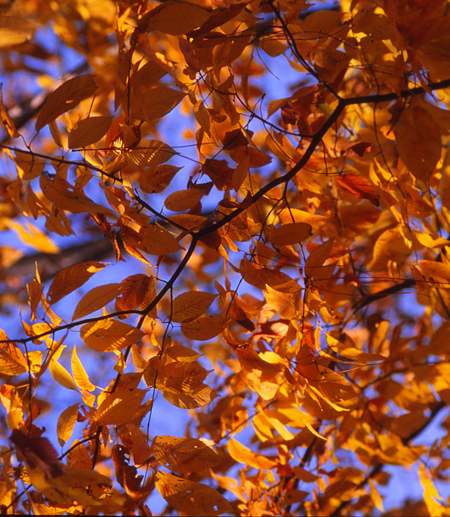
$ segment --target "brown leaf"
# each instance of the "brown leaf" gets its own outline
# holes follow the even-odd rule
[[[44,105],[38,115],[35,126],[36,131],[38,131],[61,115],[77,106],[81,101],[94,95],[98,87],[94,80],[94,74],[86,74],[88,75],[79,76],[69,80],[64,83],[51,93],[49,95]]]
[[[86,147],[97,142],[99,140],[107,133],[112,121],[112,117],[108,116],[94,116],[78,121],[69,133],[68,145],[70,149],[81,148]]]

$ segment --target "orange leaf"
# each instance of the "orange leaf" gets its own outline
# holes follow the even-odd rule
[[[139,184],[143,191],[151,194],[162,192],[170,183],[176,174],[181,168],[171,165],[161,165],[145,171],[141,175],[139,179]]]
[[[265,470],[269,470],[275,468],[278,464],[276,462],[262,455],[256,454],[246,447],[237,441],[232,438],[228,443],[228,451],[231,457],[236,461],[257,469]]]
[[[203,189],[192,188],[173,192],[167,197],[165,201],[165,205],[167,209],[172,211],[181,212],[192,208],[197,205],[204,195],[205,193]]]
[[[98,88],[94,80],[94,74],[87,74],[70,79],[64,83],[51,93],[50,93],[38,115],[35,126],[36,131],[38,131],[64,113],[75,107],[83,100],[93,96]]]
[[[312,226],[306,223],[288,223],[278,227],[272,227],[269,234],[270,243],[275,246],[282,245],[291,245],[299,243],[312,235]]]
[[[28,370],[28,367],[26,359],[19,348],[12,342],[0,343],[0,373],[4,375],[14,376],[24,373]],[[6,340],[7,338],[6,334],[0,330],[0,340]]]
[[[225,513],[232,514],[233,510],[229,502],[212,487],[192,481],[186,480],[165,472],[160,471],[156,473],[156,486],[159,492],[169,504],[177,510],[189,516],[217,516]]]
[[[354,195],[359,198],[367,199],[376,206],[379,206],[379,194],[377,189],[370,181],[363,177],[353,174],[345,174],[345,173],[336,177],[336,181],[341,187]]]
[[[132,93],[131,100],[132,117],[140,120],[144,120],[149,122],[163,117],[175,108],[181,101],[184,98],[185,94],[177,90],[172,89],[166,86],[159,86],[139,95]]]
[[[159,6],[149,12],[148,19],[148,24],[145,31],[157,30],[166,34],[175,35],[185,34],[199,27],[209,19],[210,13],[205,9],[195,4],[182,2],[168,1],[165,5]]]
[[[171,318],[173,322],[180,323],[193,320],[204,314],[217,296],[211,293],[196,291],[190,291],[181,294],[176,297],[173,302]]]
[[[74,311],[72,318],[73,320],[81,318],[105,306],[115,298],[122,292],[123,288],[122,284],[113,283],[113,284],[102,285],[95,287],[83,296],[78,303]]]
[[[86,119],[80,120],[73,127],[69,134],[68,145],[70,149],[87,147],[101,139],[107,133],[112,121],[112,117],[108,116],[97,116],[93,117],[90,117]]]
[[[47,295],[47,299],[51,305],[55,303],[76,289],[80,287],[91,278],[91,276],[97,272],[102,270],[107,264],[98,262],[86,262],[78,264],[61,269],[56,275],[49,288]]]
[[[89,347],[101,352],[107,352],[121,349],[129,346],[135,343],[143,337],[144,333],[140,330],[132,326],[116,320],[99,320],[101,321],[92,322],[85,325],[80,329],[80,334],[82,339]]]
[[[98,425],[111,425],[120,426],[125,424],[132,419],[138,411],[146,394],[146,390],[135,389],[133,390],[119,390],[107,396],[98,409],[95,416],[95,423]]]
[[[156,460],[162,465],[167,467],[172,470],[183,474],[191,472],[196,472],[211,468],[216,468],[222,461],[221,457],[203,442],[197,439],[189,438],[179,438],[168,436],[158,436],[154,438],[152,445],[152,451]]]
[[[189,339],[203,341],[205,341],[213,338],[220,334],[225,327],[227,321],[226,318],[219,316],[202,316],[192,321],[186,321],[182,322],[181,329],[183,335]]]

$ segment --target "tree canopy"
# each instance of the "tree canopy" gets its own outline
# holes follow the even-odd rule
[[[0,114],[2,122],[0,148],[0,261],[2,285],[0,296],[0,399],[3,406],[0,503],[3,513],[154,515],[156,496],[165,499],[164,515],[449,515],[450,503],[439,483],[449,479],[450,334],[450,10],[447,0],[342,0],[338,3],[296,0],[65,0],[4,0],[0,2]],[[384,500],[395,485],[394,471],[415,471],[423,490],[391,509]],[[155,423],[169,419],[165,402],[186,413],[187,428],[176,436],[156,434]],[[53,403],[57,395],[69,404]]]

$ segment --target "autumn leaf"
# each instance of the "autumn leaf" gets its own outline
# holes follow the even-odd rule
[[[111,320],[101,320],[86,324],[81,327],[80,334],[83,341],[92,349],[102,352],[108,352],[121,349],[137,342],[144,335],[142,331],[132,326],[119,321]]]
[[[56,275],[48,290],[47,297],[50,304],[54,304],[81,286],[86,282],[97,272],[102,270],[107,264],[98,262],[83,262],[85,263],[76,264],[63,269]]]
[[[152,446],[152,451],[155,457],[162,465],[167,466],[172,470],[183,474],[191,472],[195,472],[211,468],[216,468],[222,461],[219,455],[201,441],[193,438],[178,438],[167,436],[158,436],[153,439]]]
[[[37,118],[35,127],[37,131],[41,130],[44,126],[55,120],[59,116],[77,106],[81,101],[94,95],[98,87],[94,80],[94,74],[87,74],[70,79],[61,85],[48,96],[45,103],[39,113]]]
[[[200,316],[203,315],[213,302],[216,297],[217,296],[210,293],[195,291],[190,291],[179,295],[174,299],[171,311],[171,318],[173,322],[180,323],[194,320]]]
[[[157,472],[156,477],[156,486],[159,492],[169,504],[178,510],[192,516],[197,516],[220,515],[224,513],[228,513],[232,511],[231,506],[225,498],[212,488],[206,485],[192,481],[186,480],[165,472]]]

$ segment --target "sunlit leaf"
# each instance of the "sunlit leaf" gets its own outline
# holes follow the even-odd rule
[[[144,335],[142,331],[132,326],[116,320],[101,320],[85,324],[80,330],[81,339],[92,349],[102,352],[107,352],[121,349],[137,342]]]
[[[80,287],[86,282],[97,272],[102,270],[107,264],[98,262],[84,262],[82,263],[67,267],[59,271],[48,289],[47,298],[50,304],[53,304],[60,300],[76,289]]]

